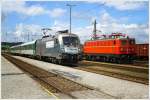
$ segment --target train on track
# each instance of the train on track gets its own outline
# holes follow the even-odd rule
[[[96,33],[97,32],[96,25],[97,24],[95,19],[94,23],[93,33],[93,37],[89,40],[85,41],[82,48],[83,59],[89,60],[100,61],[108,62],[119,63],[133,63],[134,60],[138,58],[148,58],[148,56],[149,44],[136,44],[135,38],[131,38],[125,34],[119,33],[113,33],[109,35],[103,34],[102,33],[99,37]]]
[[[135,49],[136,55],[136,59],[139,60],[147,60],[148,62],[149,58],[149,44],[147,43],[143,43],[145,44],[136,44]]]
[[[102,34],[103,38],[94,40],[91,40],[85,41],[84,45],[81,47],[79,38],[77,35],[73,34],[68,34],[68,32],[60,31],[54,36],[45,36],[41,39],[36,40],[31,42],[24,43],[20,45],[12,46],[11,49],[11,53],[17,55],[27,56],[39,59],[51,61],[50,62],[61,64],[62,62],[77,63],[77,62],[82,60],[83,59],[97,61],[109,62],[118,63],[132,63],[134,60],[144,58],[144,59],[148,59],[149,58],[148,53],[149,48],[149,44],[136,44],[134,38],[130,38],[124,34],[120,33],[113,33],[107,36]]]
[[[23,44],[11,47],[11,53],[13,54],[27,56],[31,56],[35,58],[48,60],[54,63],[59,63],[59,64],[63,62],[76,63],[81,60],[84,59],[89,60],[100,61],[118,63],[132,63],[135,59],[143,57],[149,58],[148,57],[149,44],[144,45],[136,44],[135,39],[136,38],[131,38],[125,34],[119,33],[113,33],[109,35],[105,35],[97,36],[96,31],[96,19],[94,22],[93,37],[89,40],[85,41],[82,47],[81,46],[79,38],[77,35],[68,33],[68,30],[63,31],[59,31],[53,36],[43,36],[43,38],[31,42],[23,43]]]
[[[11,53],[17,55],[26,56],[44,60],[46,60],[50,61],[54,63],[58,63],[60,64],[65,62],[72,63],[76,63],[82,59],[81,57],[80,42],[80,41],[77,35],[68,33],[68,31],[64,30],[66,31],[58,31],[56,35],[50,36],[52,35],[43,36],[43,38],[41,39],[36,40],[31,42],[29,42],[14,46],[11,47]]]
[[[83,46],[83,55],[86,60],[95,60],[107,62],[124,63],[128,63],[132,62],[135,58],[136,53],[135,50],[135,40],[134,38],[130,38],[124,34],[120,33],[112,33],[111,35],[105,36],[107,35],[103,35],[102,34],[103,38],[91,40],[86,41]]]

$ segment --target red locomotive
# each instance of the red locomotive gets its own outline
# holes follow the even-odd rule
[[[134,58],[136,53],[135,52],[135,40],[134,38],[130,38],[124,34],[120,33],[112,33],[112,34],[108,36],[104,35],[102,36],[105,38],[99,39],[97,38],[92,40],[86,41],[83,46],[83,51],[85,59],[90,60],[95,60],[107,62],[111,62],[122,63],[132,62]]]

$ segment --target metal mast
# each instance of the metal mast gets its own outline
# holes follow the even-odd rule
[[[94,24],[93,35],[93,39],[96,40],[97,39],[96,28],[96,23],[97,25],[96,20],[94,20]]]
[[[71,33],[71,23],[72,25],[71,20],[71,15],[72,7],[76,5],[67,4],[68,7],[69,5],[70,11],[70,35]]]

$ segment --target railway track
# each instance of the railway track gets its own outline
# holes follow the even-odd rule
[[[49,72],[35,66],[27,63],[21,60],[15,58],[9,55],[3,55],[3,56],[18,67],[22,70],[29,74],[33,78],[39,82],[40,82],[40,84],[50,91],[54,93],[62,93],[69,96],[69,97],[74,98],[78,98],[74,96],[70,93],[75,91],[90,90],[94,90],[91,87],[85,86],[70,80],[63,77],[59,75],[52,73]]]
[[[101,74],[113,77],[122,79],[136,82],[144,84],[150,84],[148,83],[149,81],[149,68],[145,67],[124,65],[115,64],[105,63],[97,62],[87,61],[83,61],[81,62],[77,65],[79,66],[74,68],[90,72],[97,73],[97,74]]]
[[[149,61],[148,60],[146,61],[141,61],[135,60],[133,64],[135,66],[136,66],[149,67]]]

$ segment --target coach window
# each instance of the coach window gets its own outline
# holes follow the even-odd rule
[[[29,47],[29,49],[32,49],[32,44],[30,44]]]
[[[25,46],[25,50],[27,50],[27,46],[25,44],[24,48]]]
[[[28,45],[24,46],[26,47],[26,50],[28,50]]]
[[[33,44],[31,44],[31,49],[33,49]]]
[[[30,45],[27,45],[27,50],[30,49]]]
[[[31,47],[31,45],[27,45],[27,49],[30,49]]]
[[[32,49],[32,45],[33,44],[29,45],[29,49]]]

